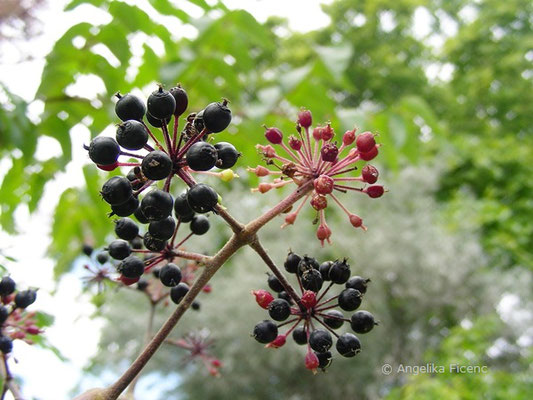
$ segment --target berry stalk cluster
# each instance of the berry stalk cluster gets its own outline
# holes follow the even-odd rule
[[[302,110],[298,115],[296,126],[296,134],[285,139],[281,130],[275,127],[266,128],[265,137],[273,145],[256,145],[267,165],[274,166],[274,170],[261,166],[247,169],[259,177],[274,176],[274,182],[263,182],[251,191],[265,193],[275,188],[280,188],[292,183],[300,186],[312,180],[314,188],[301,202],[294,211],[289,208],[282,228],[293,224],[304,205],[308,202],[317,213],[315,221],[319,225],[316,232],[317,238],[323,246],[325,241],[331,243],[332,232],[326,221],[325,211],[328,206],[328,199],[334,202],[347,216],[352,226],[366,230],[361,217],[349,211],[341,202],[336,193],[360,192],[374,198],[381,197],[385,191],[384,186],[375,185],[380,174],[376,167],[368,164],[363,167],[359,176],[352,176],[358,168],[355,164],[361,161],[370,161],[378,155],[378,149],[380,145],[376,143],[374,133],[364,132],[356,136],[356,129],[345,132],[340,145],[334,140],[335,133],[330,123],[311,129],[312,115],[309,110]],[[278,146],[285,154],[279,153],[273,146]],[[369,184],[362,187],[357,184]]]
[[[289,335],[298,344],[307,346],[304,366],[315,373],[317,369],[324,370],[330,366],[333,358],[330,350],[333,344],[333,337],[336,338],[336,350],[342,357],[353,357],[361,351],[361,343],[357,336],[349,332],[339,334],[335,331],[348,322],[355,333],[361,334],[368,333],[377,323],[371,313],[363,310],[355,311],[348,320],[339,309],[349,312],[357,310],[360,306],[370,280],[357,276],[350,277],[351,271],[346,259],[326,262],[319,264],[315,258],[307,256],[302,257],[290,251],[284,263],[285,271],[296,276],[301,295],[297,295],[295,291],[286,280],[282,281],[273,275],[269,275],[267,282],[270,289],[278,294],[276,299],[268,290],[252,291],[258,305],[268,311],[271,320],[263,320],[254,327],[253,336],[259,343],[265,343],[267,348],[279,348],[284,346]],[[328,295],[329,290],[336,284],[345,286],[338,295]],[[279,334],[279,328],[288,327],[285,333]]]

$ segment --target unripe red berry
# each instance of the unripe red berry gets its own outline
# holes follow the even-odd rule
[[[302,145],[302,144],[301,140],[297,139],[295,136],[291,135],[289,138],[289,145],[291,148],[292,149],[296,151],[299,151]]]
[[[257,145],[256,148],[262,152],[263,156],[267,157],[268,158],[272,158],[276,155],[276,151],[275,150],[272,146],[268,145],[267,146]]]
[[[337,146],[333,143],[325,143],[321,150],[321,156],[324,161],[328,162],[332,162],[336,161],[338,154],[338,150]]]
[[[213,359],[211,362],[212,366],[216,367],[220,367],[222,366],[222,362],[221,361],[217,359]]]
[[[379,172],[376,167],[375,167],[371,165],[365,165],[362,169],[362,175],[361,175],[364,181],[370,184],[371,184],[375,183],[378,179],[379,175]]]
[[[286,342],[286,335],[278,335],[275,340],[271,342],[266,345],[265,347],[270,348],[278,348],[283,346]]]
[[[31,325],[26,328],[26,332],[29,334],[36,335],[42,332],[41,331],[36,325]]]
[[[312,351],[308,351],[305,358],[305,367],[310,370],[314,371],[318,368],[319,364],[319,360],[315,353]]]
[[[274,299],[273,295],[269,292],[265,290],[258,290],[250,292],[255,296],[257,304],[261,307],[267,310],[269,305]]]
[[[322,224],[318,227],[316,235],[318,239],[319,240],[320,240],[322,245],[323,245],[325,240],[327,240],[329,244],[329,239],[331,236],[331,230],[327,225],[323,224]]]
[[[363,220],[358,215],[354,214],[350,214],[349,219],[353,227],[358,228],[363,226]]]
[[[308,110],[303,110],[298,113],[298,122],[301,126],[305,128],[309,128],[311,126],[312,122],[312,115],[310,111]]]
[[[365,161],[369,161],[375,158],[378,154],[378,146],[374,146],[369,152],[363,153],[361,152],[359,155],[360,158]]]
[[[322,195],[315,193],[312,197],[310,203],[313,208],[318,211],[319,211],[326,208],[327,206],[327,198],[323,195]]]
[[[303,293],[303,294],[301,298],[301,303],[308,309],[310,309],[314,307],[317,303],[316,293],[312,291],[308,290]]]
[[[318,141],[322,139],[322,132],[324,128],[325,127],[319,126],[314,128],[312,134],[315,141]]]
[[[365,153],[370,151],[376,144],[374,136],[375,135],[368,131],[366,131],[357,136],[356,140],[356,144],[357,148],[361,153]]]
[[[363,190],[363,192],[367,193],[369,197],[374,198],[378,198],[382,196],[384,192],[384,187],[380,185],[372,185],[374,186],[370,186]]]
[[[290,225],[294,224],[295,220],[296,220],[297,214],[296,212],[292,212],[292,213],[286,215],[285,218],[285,223],[286,225]]]
[[[282,143],[283,138],[283,134],[278,128],[272,127],[271,128],[267,128],[265,132],[265,136],[268,141],[274,144],[278,144]]]
[[[323,128],[322,132],[322,136],[321,136],[324,141],[328,141],[332,139],[334,137],[335,133],[333,129],[329,123],[328,123],[326,127]]]
[[[346,131],[344,134],[342,139],[345,146],[348,146],[352,144],[355,140],[355,135],[356,129],[352,129],[354,130]]]
[[[332,193],[334,185],[334,179],[327,175],[320,175],[319,177],[315,179],[313,183],[314,185],[315,191],[319,194],[323,194],[323,195]]]

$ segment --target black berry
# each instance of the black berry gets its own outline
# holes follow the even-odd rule
[[[116,139],[119,145],[129,150],[138,150],[143,148],[147,144],[148,138],[148,133],[144,125],[140,122],[136,120],[127,120],[120,124],[117,129],[116,135]]]
[[[137,283],[137,289],[140,291],[145,291],[147,288],[149,284],[148,280],[141,278]]]
[[[147,231],[144,235],[143,240],[144,245],[147,249],[155,252],[159,252],[163,250],[166,246],[167,245],[167,241],[166,240],[162,240],[155,238],[148,232]]]
[[[298,266],[301,260],[301,257],[291,251],[289,251],[288,255],[284,263],[284,266],[287,272],[292,273],[296,273],[298,269]]]
[[[193,125],[195,129],[198,133],[202,132],[205,127],[203,119],[203,116],[204,110],[201,110],[194,116]]]
[[[285,291],[282,291],[278,293],[278,298],[280,298],[286,300],[289,304],[293,304],[293,301],[290,295]]]
[[[286,300],[278,298],[274,300],[269,304],[268,308],[269,314],[271,318],[277,321],[282,321],[286,320],[289,316],[291,312],[290,305]]]
[[[8,308],[2,305],[0,305],[0,325],[2,325],[7,319],[9,315],[9,311]]]
[[[199,171],[205,171],[209,170],[214,167],[217,161],[217,151],[214,146],[206,142],[200,141],[193,144],[189,149],[186,154],[186,160],[189,167],[194,170]]]
[[[349,265],[346,263],[346,259],[341,261],[337,259],[331,266],[329,273],[329,277],[331,281],[337,284],[343,284],[347,282],[349,278],[351,273]]]
[[[196,311],[200,310],[201,306],[199,302],[197,301],[193,301],[192,305],[191,303],[191,308]]]
[[[170,92],[166,91],[160,86],[156,91],[152,92],[147,101],[147,109],[150,114],[154,117],[161,120],[169,120],[174,113],[176,106],[176,102],[174,96]]]
[[[177,117],[184,113],[188,106],[188,96],[186,91],[178,84],[177,86],[172,88],[169,90],[170,94],[174,97],[175,101],[175,106],[174,115]]]
[[[233,167],[236,163],[240,155],[241,155],[231,143],[225,142],[220,142],[213,145],[217,151],[217,158],[216,165],[218,168],[225,169]]]
[[[130,181],[126,177],[120,176],[114,176],[107,181],[106,181],[102,187],[101,193],[102,197],[108,204],[113,205],[119,205],[124,203],[129,200],[132,195],[132,189]]]
[[[253,332],[253,336],[258,342],[263,343],[269,343],[273,341],[277,337],[278,333],[278,329],[276,325],[273,321],[269,320],[265,320],[258,323],[254,328]]]
[[[144,262],[139,258],[135,256],[130,256],[123,259],[117,267],[117,271],[127,278],[132,278],[132,279],[140,277],[144,272]]]
[[[332,347],[333,341],[330,333],[324,330],[320,329],[316,329],[311,332],[309,339],[309,343],[312,349],[316,351],[321,353],[327,351]]]
[[[120,148],[117,142],[113,138],[104,136],[98,136],[93,139],[90,143],[89,148],[89,156],[91,160],[95,163],[99,165],[107,165],[114,164],[117,160],[120,152]]]
[[[280,293],[278,292],[284,291],[284,287],[283,286],[276,276],[272,275],[269,275],[268,278],[267,282],[269,287],[274,291]]]
[[[324,323],[333,329],[337,329],[341,327],[344,323],[343,319],[345,319],[343,315],[340,311],[336,310],[329,310],[323,318]]]
[[[171,215],[173,204],[173,200],[171,195],[167,192],[163,191],[159,189],[154,189],[145,195],[141,202],[140,208],[144,216],[150,221],[156,221],[161,220]]]
[[[134,215],[138,222],[142,224],[146,224],[150,222],[143,213],[140,206],[135,210]]]
[[[139,232],[139,228],[137,224],[133,220],[129,218],[121,218],[115,221],[115,234],[120,238],[124,240],[130,241],[137,237]]]
[[[330,269],[333,263],[333,261],[327,261],[320,264],[319,268],[319,272],[320,272],[324,281],[330,281],[329,274]]]
[[[341,308],[346,311],[351,311],[355,310],[360,306],[362,299],[361,293],[357,290],[349,288],[343,290],[339,295],[338,299],[338,303]]]
[[[90,257],[93,251],[93,247],[87,244],[84,244],[82,248],[82,252],[86,255]]]
[[[208,218],[202,215],[195,215],[192,219],[190,223],[190,228],[192,232],[196,235],[202,235],[208,232],[210,227],[210,224]]]
[[[336,348],[339,353],[340,354],[345,357],[353,357],[361,351],[361,344],[358,338],[353,334],[349,333],[345,333],[340,335],[338,339],[336,344]]]
[[[308,269],[302,273],[301,280],[302,285],[304,289],[313,291],[318,292],[321,288],[323,284],[323,280],[321,275],[319,271],[315,269]]]
[[[121,204],[117,205],[112,205],[111,208],[113,214],[122,217],[126,217],[131,215],[138,209],[139,205],[139,201],[137,197],[133,196],[131,196],[127,201]]]
[[[148,112],[147,111],[146,116],[147,120],[153,127],[160,128],[163,126],[163,121],[154,117]]]
[[[318,369],[319,368],[323,370],[323,371],[328,368],[331,365],[332,361],[332,355],[330,351],[323,352],[325,353],[315,352],[315,354],[319,361]]]
[[[189,286],[187,284],[183,283],[179,283],[179,284],[175,286],[170,289],[170,297],[172,301],[176,304],[179,304],[180,302],[185,296],[189,290]]]
[[[169,156],[165,152],[158,150],[154,150],[147,154],[143,159],[141,163],[142,174],[143,173],[145,177],[151,180],[161,180],[167,178],[170,174],[172,170],[172,162]]]
[[[298,265],[298,271],[300,275],[300,276],[306,271],[308,271],[312,269],[316,270],[318,272],[320,266],[318,262],[315,258],[304,255],[306,256],[302,257]]]
[[[351,327],[354,332],[359,333],[367,333],[372,330],[375,325],[376,325],[374,317],[370,312],[362,310],[355,312],[351,317]]]
[[[121,97],[120,93],[117,93],[118,100],[115,106],[115,112],[118,117],[123,121],[130,120],[136,120],[141,121],[146,111],[146,108],[142,100],[135,96],[130,94],[127,94]]]
[[[142,176],[140,167],[135,167],[128,172],[126,176],[128,180],[129,180],[131,184],[133,189],[136,190],[140,189],[144,184],[143,176]]]
[[[131,253],[131,248],[128,242],[123,240],[118,240],[112,241],[108,247],[108,252],[111,257],[118,260],[122,260],[129,256]]]
[[[96,258],[99,263],[102,264],[106,263],[108,260],[108,254],[103,252],[100,252],[97,256]]]
[[[16,283],[15,282],[11,277],[7,276],[6,276],[1,279],[0,284],[0,296],[6,296],[11,294],[15,291],[16,287]]]
[[[142,249],[143,245],[143,242],[141,238],[139,237],[137,237],[130,241],[130,244],[133,249]]]
[[[7,354],[11,352],[13,348],[13,343],[12,339],[6,336],[0,335],[0,350],[3,354]]]
[[[171,216],[163,219],[159,221],[154,221],[149,223],[148,230],[150,235],[156,239],[163,240],[168,240],[173,236],[176,224],[174,218]]]
[[[350,288],[355,289],[362,293],[362,294],[366,293],[368,285],[370,281],[370,279],[363,278],[359,276],[353,276],[345,284],[346,288]]]
[[[183,217],[187,218],[190,217],[191,219],[194,214],[194,212],[190,206],[187,200],[187,194],[186,192],[179,195],[175,198],[174,204],[174,208],[175,214],[177,218],[182,219]]]
[[[207,185],[202,183],[198,183],[190,188],[190,189],[187,193],[187,200],[192,210],[198,213],[205,213],[211,211],[217,205],[218,201],[218,195],[214,189]]]
[[[303,345],[307,343],[307,334],[305,328],[301,326],[299,326],[293,330],[292,336],[295,342],[300,345]]]
[[[217,102],[209,104],[203,111],[203,121],[205,126],[209,131],[213,133],[217,133],[222,131],[228,127],[231,121],[232,117],[231,112],[227,106],[227,101],[220,103]]]
[[[176,264],[172,263],[168,263],[159,270],[159,278],[162,284],[168,287],[173,287],[179,284],[182,278],[182,274],[180,268]]]
[[[27,289],[29,290],[20,291],[16,294],[15,299],[15,303],[16,307],[21,308],[25,308],[34,303],[36,299],[37,294],[35,290]]]

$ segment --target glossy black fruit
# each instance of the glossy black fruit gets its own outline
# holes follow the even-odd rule
[[[174,112],[176,107],[176,103],[175,99],[171,93],[163,89],[160,85],[156,91],[152,92],[147,101],[147,109],[149,114],[155,118],[162,120],[166,120],[170,119]]]
[[[205,171],[209,170],[214,167],[217,161],[217,151],[214,146],[206,142],[200,141],[193,144],[189,149],[186,154],[186,160],[189,167],[194,170],[199,171]]]
[[[120,148],[117,142],[113,138],[104,136],[98,136],[93,139],[90,143],[88,153],[91,160],[95,163],[99,165],[107,165],[114,164],[117,160],[120,152]]]
[[[205,213],[213,210],[218,202],[218,195],[214,189],[207,185],[202,183],[198,183],[190,188],[187,194],[187,201],[192,210],[198,213]]]
[[[146,114],[146,118],[147,120],[153,127],[160,128],[163,126],[163,121],[154,117],[148,112]]]
[[[127,278],[132,278],[132,279],[140,277],[144,272],[144,262],[139,258],[135,256],[130,256],[123,259],[117,267],[117,271]]]
[[[217,156],[216,167],[223,169],[232,168],[236,163],[240,155],[241,155],[231,143],[225,142],[220,142],[213,145],[217,151]]]
[[[296,273],[298,269],[298,266],[301,260],[301,257],[291,251],[289,251],[288,255],[284,263],[284,266],[287,272],[292,273]]]
[[[129,200],[132,195],[132,189],[130,181],[126,177],[120,176],[114,176],[107,181],[106,181],[102,187],[101,193],[102,197],[108,204],[113,205],[119,205],[124,203]]]
[[[170,297],[172,301],[176,304],[179,304],[180,302],[183,298],[187,294],[189,290],[189,286],[187,284],[183,283],[179,283],[179,284],[175,286],[170,289]]]
[[[13,348],[13,343],[12,339],[6,336],[0,335],[0,350],[3,354],[7,354],[11,352]]]
[[[332,337],[330,333],[324,330],[320,329],[316,329],[311,332],[309,339],[309,343],[312,349],[318,352],[322,353],[329,350],[333,343]]]
[[[140,206],[135,210],[134,215],[138,222],[142,224],[146,224],[150,222],[144,215],[140,207]]]
[[[273,321],[269,320],[265,320],[258,323],[254,328],[253,332],[253,336],[258,342],[263,343],[269,343],[273,341],[277,337],[278,333],[278,329],[276,325]]]
[[[202,235],[208,232],[210,227],[210,224],[208,218],[202,215],[195,215],[192,219],[190,223],[190,228],[192,232],[196,235]]]
[[[316,269],[308,269],[303,272],[301,278],[301,282],[304,289],[313,291],[317,292],[321,289],[323,284],[323,280],[320,272]]]
[[[324,316],[323,319],[324,323],[333,329],[337,329],[341,327],[344,323],[343,319],[345,319],[343,315],[340,311],[336,310],[330,310],[325,313],[328,316]]]
[[[168,287],[173,287],[179,284],[182,278],[182,274],[180,268],[176,264],[172,263],[168,263],[159,270],[159,277],[162,284]]]
[[[330,281],[329,276],[329,272],[331,267],[333,263],[333,261],[327,261],[320,264],[319,268],[319,272],[320,272],[324,281]]]
[[[146,111],[146,108],[142,100],[135,96],[130,94],[127,94],[121,97],[120,93],[117,93],[118,100],[115,106],[115,112],[118,117],[123,121],[130,120],[136,120],[141,121]]]
[[[90,257],[93,251],[93,247],[87,244],[84,244],[82,248],[82,252],[86,255]]]
[[[156,252],[162,251],[166,246],[167,245],[167,241],[166,240],[162,240],[155,238],[148,232],[147,231],[144,235],[143,239],[143,243],[146,248],[147,249]]]
[[[331,364],[332,362],[332,353],[329,351],[323,353],[315,352],[315,354],[319,361],[318,369],[319,368],[323,370],[327,369]]]
[[[140,207],[143,215],[150,221],[158,221],[163,219],[171,215],[172,209],[174,203],[172,197],[169,193],[159,189],[154,189],[145,195],[141,202]]]
[[[347,282],[349,278],[351,273],[349,265],[346,263],[346,259],[342,260],[336,260],[331,266],[329,273],[329,277],[331,281],[337,284],[343,284]]]
[[[8,308],[2,305],[0,305],[0,325],[2,325],[7,319],[9,315],[9,311]]]
[[[354,332],[359,333],[367,333],[371,331],[376,324],[374,317],[370,312],[364,310],[360,310],[355,313],[351,316],[351,327]]]
[[[145,177],[151,180],[161,180],[167,178],[170,174],[172,170],[172,162],[169,156],[165,152],[158,150],[154,150],[147,154],[143,159],[141,163],[142,174],[143,173]]]
[[[6,296],[11,294],[15,291],[16,287],[16,283],[15,282],[11,277],[7,276],[4,276],[0,281],[0,296]]]
[[[203,121],[205,126],[209,131],[213,133],[217,133],[222,131],[228,127],[231,121],[232,117],[231,112],[227,106],[227,101],[223,101],[222,103],[217,102],[209,104],[203,111]]]
[[[175,105],[174,115],[177,117],[184,113],[188,106],[188,96],[185,90],[184,90],[179,83],[177,86],[170,89],[170,94],[174,97],[176,106]]]
[[[354,335],[350,333],[345,333],[340,335],[338,339],[336,344],[336,348],[339,353],[340,354],[345,357],[353,357],[361,351],[361,344],[358,338]]]
[[[267,281],[269,287],[274,291],[280,293],[278,292],[284,291],[284,287],[275,275],[269,275]]]
[[[163,219],[159,221],[154,221],[149,224],[148,230],[152,237],[156,239],[163,240],[168,240],[173,236],[176,225],[174,218],[171,216]]]
[[[293,330],[292,336],[295,342],[300,345],[303,345],[307,343],[307,334],[304,327],[300,326]]]
[[[140,291],[145,291],[147,288],[149,284],[148,280],[141,278],[137,283],[137,289]]]
[[[128,242],[124,240],[119,239],[114,241],[109,244],[108,248],[108,252],[111,257],[118,260],[123,260],[131,254],[131,248]]]
[[[363,278],[359,276],[353,276],[345,284],[346,288],[350,288],[355,289],[362,293],[362,294],[366,293],[368,285],[370,281],[370,279]]]
[[[360,305],[362,300],[362,296],[360,292],[354,289],[349,288],[343,290],[339,295],[338,299],[338,303],[341,308],[346,311],[352,311],[357,309]]]
[[[129,150],[138,150],[143,148],[147,144],[148,138],[148,133],[144,125],[140,122],[136,120],[127,120],[120,124],[117,129],[116,135],[116,139],[119,145]]]
[[[139,233],[139,228],[137,224],[133,220],[129,218],[121,218],[115,221],[115,234],[120,238],[124,240],[130,241],[137,237]]]
[[[183,217],[190,217],[191,219],[194,214],[194,212],[190,206],[187,200],[187,194],[186,192],[179,195],[175,198],[174,205],[174,209],[176,217],[181,219]]]
[[[36,299],[37,294],[35,290],[27,289],[29,290],[19,291],[15,296],[15,306],[19,308],[25,308],[34,303]]]
[[[282,321],[286,320],[289,316],[291,312],[290,305],[286,300],[278,298],[274,300],[269,304],[268,308],[269,314],[271,318],[277,321]]]
[[[122,217],[126,217],[131,215],[138,209],[139,205],[139,201],[137,197],[133,196],[131,196],[127,201],[121,204],[117,205],[112,205],[111,208],[113,214]]]
[[[108,254],[104,252],[101,252],[97,255],[96,259],[98,263],[103,264],[107,262],[109,258]]]

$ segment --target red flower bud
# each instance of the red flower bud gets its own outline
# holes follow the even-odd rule
[[[374,186],[370,186],[363,190],[363,192],[367,193],[369,197],[374,198],[378,198],[382,196],[384,192],[384,187],[380,185],[372,185]]]
[[[352,129],[354,130],[346,131],[344,134],[342,139],[345,146],[348,146],[352,144],[355,140],[355,135],[356,129]]]
[[[320,175],[319,177],[315,179],[313,183],[314,185],[315,191],[319,194],[328,194],[332,193],[334,184],[334,180],[330,177],[326,175]]]
[[[334,162],[337,158],[338,154],[338,150],[337,146],[333,143],[325,143],[321,150],[321,156],[324,161],[329,162]]]
[[[313,351],[309,350],[306,355],[305,358],[305,367],[310,370],[314,372],[315,372],[319,365],[319,360],[315,353]]]
[[[286,335],[278,335],[272,342],[268,343],[265,347],[270,348],[278,348],[283,346],[286,342]]]
[[[359,155],[360,158],[365,161],[369,161],[375,158],[378,154],[378,146],[374,146],[371,150],[365,153],[361,152]]]
[[[333,138],[335,134],[333,128],[331,127],[331,123],[330,125],[329,122],[327,126],[323,128],[322,132],[322,136],[321,136],[324,141],[328,141],[332,139]]]
[[[298,151],[299,151],[302,145],[302,142],[294,136],[292,134],[289,138],[289,145],[293,150]]]
[[[306,290],[303,294],[301,298],[301,302],[307,309],[311,309],[312,308],[317,304],[316,293],[312,291],[308,290]]]
[[[324,128],[325,127],[319,126],[318,126],[314,128],[312,133],[315,140],[316,141],[318,141],[322,139],[322,132]]]
[[[329,244],[330,243],[331,243],[329,239],[331,235],[331,230],[327,225],[323,224],[322,224],[318,227],[316,235],[322,246],[324,245],[324,241],[327,240]]]
[[[318,211],[319,211],[326,208],[327,206],[327,198],[323,195],[322,195],[315,193],[312,197],[310,203],[313,208]]]

